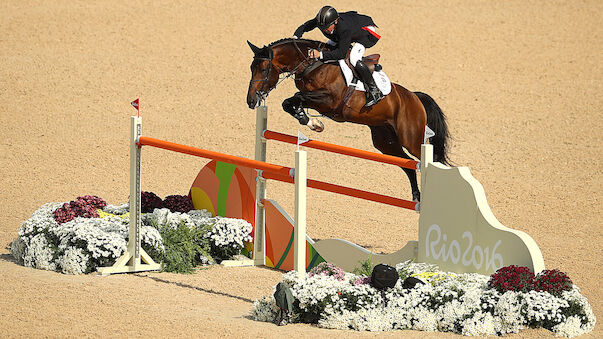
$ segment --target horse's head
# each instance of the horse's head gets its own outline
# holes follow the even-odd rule
[[[248,90],[247,99],[248,106],[252,109],[258,106],[261,100],[265,99],[268,94],[275,86],[278,82],[280,71],[273,63],[274,53],[271,47],[267,46],[260,48],[247,41],[254,54],[254,57],[250,67],[251,69],[251,78]]]

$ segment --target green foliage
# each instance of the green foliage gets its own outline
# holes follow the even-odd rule
[[[562,310],[563,315],[567,317],[576,316],[581,320],[581,325],[586,325],[588,322],[588,316],[586,311],[583,305],[577,300],[572,298],[572,299],[567,300],[570,307],[564,308]]]
[[[164,253],[160,255],[160,260],[163,264],[163,271],[179,273],[193,273],[195,267],[201,263],[201,257],[211,258],[209,255],[209,241],[203,237],[206,231],[204,227],[191,228],[182,223],[176,229],[167,227],[160,228],[160,231],[165,249]]]
[[[364,261],[360,261],[360,266],[355,268],[352,272],[353,273],[360,276],[371,276],[374,266],[372,263],[372,254],[370,254],[368,258]]]
[[[317,303],[313,304],[308,304],[303,308],[300,307],[300,303],[298,299],[295,299],[293,306],[294,309],[292,321],[294,322],[298,322],[314,324],[318,323],[325,309],[328,305],[333,303],[332,296],[328,294],[324,299]]]
[[[163,253],[159,250],[154,248],[153,246],[146,244],[143,242],[141,245],[142,249],[157,263],[161,261]]]
[[[165,249],[161,259],[164,271],[180,273],[193,273],[195,264],[195,244],[192,238],[192,233],[191,229],[181,223],[176,229],[166,228],[161,232]]]
[[[220,261],[229,259],[230,258],[242,252],[240,250],[239,248],[235,248],[231,246],[216,246],[213,242],[210,246],[210,250],[214,257],[220,260]]]

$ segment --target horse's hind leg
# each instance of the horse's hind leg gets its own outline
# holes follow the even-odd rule
[[[395,132],[391,126],[387,125],[385,126],[368,126],[370,127],[373,144],[376,148],[384,154],[410,159],[411,159],[403,149]],[[402,167],[402,169],[408,177],[411,186],[413,201],[420,201],[420,193],[417,181],[416,170]]]

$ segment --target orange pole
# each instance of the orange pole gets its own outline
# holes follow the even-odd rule
[[[363,199],[403,208],[414,210],[416,210],[416,206],[417,202],[410,201],[380,194],[347,187],[311,179],[307,179],[307,187],[331,192]],[[284,176],[273,173],[266,172],[261,174],[265,178],[290,183],[294,183],[294,179],[288,176]]]
[[[138,140],[138,144],[142,146],[143,145],[151,146],[177,152],[220,161],[236,165],[257,169],[272,173],[279,174],[282,176],[289,176],[291,168],[287,167],[249,159],[225,154],[193,147],[174,143],[154,138],[141,136]]]
[[[164,149],[181,153],[220,161],[246,167],[263,170],[263,177],[267,179],[277,180],[283,182],[294,183],[294,178],[290,178],[291,168],[287,167],[225,154],[193,147],[174,143],[154,138],[141,136],[138,140],[138,144],[141,146],[145,145]],[[415,210],[416,202],[409,201],[393,197],[365,191],[329,183],[311,179],[307,179],[307,185],[308,187],[363,199],[399,207]]]
[[[411,169],[417,169],[418,162],[410,159],[405,159],[393,156],[371,152],[324,142],[313,140],[307,142],[302,144],[302,146],[331,152],[384,163],[391,164]],[[297,137],[273,131],[267,130],[264,133],[264,137],[267,139],[279,141],[292,144],[297,144]]]

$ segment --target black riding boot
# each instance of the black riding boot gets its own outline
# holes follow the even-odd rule
[[[369,69],[363,61],[359,60],[354,67],[356,71],[360,77],[365,86],[366,96],[366,107],[371,106],[375,104],[379,101],[384,97],[380,90],[379,90]]]

